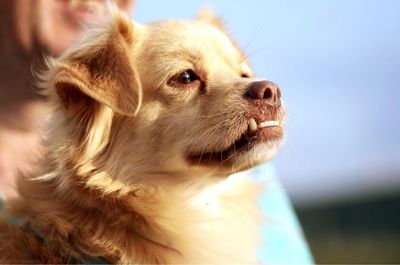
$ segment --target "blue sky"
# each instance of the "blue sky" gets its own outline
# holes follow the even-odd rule
[[[286,144],[279,156],[274,162],[285,186],[295,202],[307,202],[369,192],[386,191],[394,187],[400,188],[400,0],[345,0],[326,1],[320,0],[298,1],[291,0],[275,1],[229,1],[225,0],[213,1],[161,1],[137,0],[133,19],[142,23],[165,18],[192,18],[202,6],[209,6],[222,16],[232,34],[245,49],[256,72],[259,76],[272,80],[280,85],[289,113]]]

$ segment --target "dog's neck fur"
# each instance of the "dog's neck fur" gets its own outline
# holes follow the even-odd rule
[[[250,263],[256,262],[256,254],[249,250],[256,250],[259,217],[256,208],[255,200],[260,190],[259,185],[252,182],[233,178],[213,186],[200,189],[188,186],[177,187],[173,189],[162,187],[139,185],[137,189],[123,195],[110,194],[106,195],[101,190],[85,189],[85,178],[80,177],[80,182],[75,180],[70,182],[61,181],[62,176],[57,176],[44,181],[30,181],[29,185],[20,184],[21,199],[14,203],[14,214],[26,221],[43,233],[44,240],[50,244],[58,255],[78,257],[82,254],[93,256],[101,256],[113,263]],[[242,221],[238,222],[239,217]],[[53,226],[49,227],[50,222]]]

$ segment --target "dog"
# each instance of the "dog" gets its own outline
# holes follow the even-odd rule
[[[260,183],[244,176],[230,175],[253,167],[266,161],[276,154],[282,141],[285,118],[279,87],[272,82],[254,77],[246,58],[217,17],[206,10],[193,21],[166,20],[144,25],[133,22],[114,8],[106,20],[91,28],[82,40],[59,58],[49,61],[49,68],[40,76],[41,84],[52,108],[52,116],[45,142],[48,152],[36,177],[20,178],[18,186],[20,197],[7,203],[6,214],[19,222],[0,221],[0,263],[96,263],[138,263],[142,264],[197,263],[256,263],[259,243],[259,225],[263,220],[256,201],[263,188]]]

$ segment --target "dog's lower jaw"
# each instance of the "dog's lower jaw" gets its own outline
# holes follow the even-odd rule
[[[282,144],[282,140],[270,140],[255,144],[246,150],[238,151],[234,151],[224,158],[223,158],[221,153],[221,158],[218,157],[217,152],[215,155],[205,154],[194,156],[187,158],[188,163],[193,167],[199,167],[205,169],[206,172],[213,170],[213,175],[228,177],[229,175],[237,173],[254,167],[266,162],[273,158],[280,148]]]
[[[243,165],[242,168],[238,168],[237,171],[240,171],[252,168],[273,158],[280,148],[281,144],[282,144],[281,141],[276,141],[272,140],[272,141],[265,142],[257,145],[253,147],[253,149],[249,152],[245,154],[244,154],[238,158],[237,164],[242,165]]]
[[[83,253],[93,256],[99,255],[114,263],[256,263],[256,251],[259,219],[256,198],[260,191],[258,183],[234,178],[209,187],[199,192],[198,187],[189,186],[180,186],[170,190],[160,187],[149,196],[140,185],[141,192],[136,191],[123,195],[112,194],[80,185],[64,182],[61,188],[59,178],[55,177],[45,181],[29,181],[29,185],[22,186],[22,197],[14,203],[14,214],[22,219],[27,221],[43,233],[44,241],[52,244],[52,248],[61,249],[67,257],[72,253]],[[51,259],[39,261],[48,263]]]

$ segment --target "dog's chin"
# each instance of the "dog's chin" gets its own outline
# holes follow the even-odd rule
[[[195,165],[209,167],[217,167],[223,170],[227,170],[235,172],[247,169],[253,167],[270,159],[277,151],[283,139],[283,128],[280,126],[270,126],[268,127],[260,128],[255,131],[251,131],[247,130],[240,135],[230,146],[222,150],[217,150],[209,152],[197,153],[189,154],[186,158],[190,164]]]

